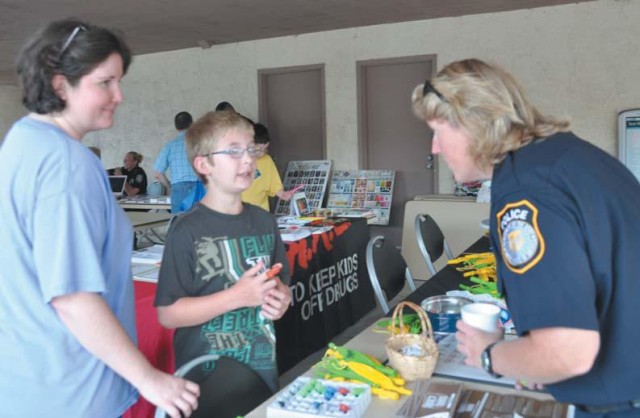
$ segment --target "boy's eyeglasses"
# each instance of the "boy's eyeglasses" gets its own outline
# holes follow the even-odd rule
[[[73,30],[64,43],[60,51],[58,58],[61,58],[80,31],[86,31],[87,29],[82,25],[77,25]]]
[[[225,154],[229,156],[234,159],[241,159],[246,151],[250,157],[255,158],[261,156],[264,152],[260,147],[256,146],[250,146],[246,148],[235,147],[223,150],[217,151],[202,155],[203,157],[207,157],[218,154]]]
[[[427,94],[432,93],[436,95],[439,99],[445,102],[448,102],[448,100],[433,86],[429,80],[426,80],[423,86],[423,91],[422,89],[423,97],[426,97]]]

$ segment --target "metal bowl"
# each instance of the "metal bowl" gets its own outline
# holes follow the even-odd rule
[[[446,332],[451,333],[456,332],[456,321],[461,318],[460,310],[462,306],[473,303],[472,299],[456,296],[451,296],[441,295],[431,297],[426,299],[421,302],[421,306],[427,313],[431,322],[432,326],[434,332]]]

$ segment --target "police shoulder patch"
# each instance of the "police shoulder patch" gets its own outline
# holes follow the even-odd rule
[[[511,271],[521,274],[527,271],[537,264],[543,257],[545,249],[545,243],[537,223],[538,210],[532,203],[527,200],[522,200],[517,202],[506,204],[497,214],[499,240],[501,244],[501,252],[507,266]]]

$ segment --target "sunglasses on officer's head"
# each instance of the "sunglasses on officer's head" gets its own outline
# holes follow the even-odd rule
[[[436,95],[439,99],[445,102],[447,102],[446,98],[433,86],[429,80],[426,80],[423,86],[423,91],[422,89],[423,97],[426,97],[427,94],[432,93]]]

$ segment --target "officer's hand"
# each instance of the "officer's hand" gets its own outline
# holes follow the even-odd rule
[[[456,324],[457,329],[456,336],[458,343],[457,350],[466,356],[465,363],[466,364],[476,367],[481,368],[481,354],[489,344],[502,339],[502,329],[500,329],[494,333],[488,333],[464,323],[462,320],[458,320]]]

